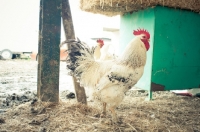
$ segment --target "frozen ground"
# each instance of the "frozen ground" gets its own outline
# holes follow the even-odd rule
[[[5,98],[9,96],[24,95],[31,96],[31,98],[33,98],[32,96],[37,96],[35,95],[37,88],[37,68],[38,64],[37,61],[27,60],[18,60],[14,59],[16,60],[0,60],[0,100],[1,102],[7,99]],[[71,76],[68,76],[67,74],[66,67],[66,63],[64,62],[60,62],[60,77],[59,86],[60,96],[65,96],[66,91],[69,91],[66,93],[73,92],[74,92],[74,90]]]

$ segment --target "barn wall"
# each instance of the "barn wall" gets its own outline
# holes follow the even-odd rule
[[[144,74],[136,86],[143,89],[148,90],[150,90],[151,76],[152,60],[153,45],[154,31],[154,22],[155,20],[154,11],[151,7],[151,9],[146,10],[133,13],[128,13],[122,16],[121,15],[120,28],[120,42],[119,51],[120,53],[124,50],[126,45],[134,38],[133,31],[134,30],[139,28],[143,28],[149,31],[151,35],[150,44],[150,48],[148,52],[147,53],[147,65],[146,63]]]
[[[179,89],[194,88],[200,87],[200,28],[200,15],[189,11],[167,8],[159,6],[155,8],[155,26],[154,49],[153,57],[152,78],[152,82],[165,86],[165,90]]]

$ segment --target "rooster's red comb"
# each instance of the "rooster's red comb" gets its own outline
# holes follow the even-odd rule
[[[98,39],[97,42],[98,43],[100,44],[100,48],[102,48],[104,44],[104,41],[102,39]]]
[[[104,41],[102,39],[98,39],[97,42],[103,44],[104,44]]]
[[[147,39],[150,39],[150,35],[148,31],[144,29],[136,29],[138,30],[134,30],[133,33],[135,35],[145,34],[147,37]]]

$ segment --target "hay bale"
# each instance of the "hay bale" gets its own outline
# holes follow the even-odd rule
[[[200,0],[80,0],[80,8],[84,11],[101,14],[109,16],[121,15],[128,12],[134,12],[140,10],[145,9],[149,7],[153,7],[158,5],[163,6],[174,8],[184,9],[200,13]]]

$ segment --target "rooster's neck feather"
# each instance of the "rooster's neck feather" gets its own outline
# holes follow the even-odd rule
[[[135,37],[127,46],[119,59],[119,63],[127,65],[129,65],[135,68],[135,67],[139,67],[145,65],[146,61],[146,49],[144,44],[140,39],[139,37]]]

